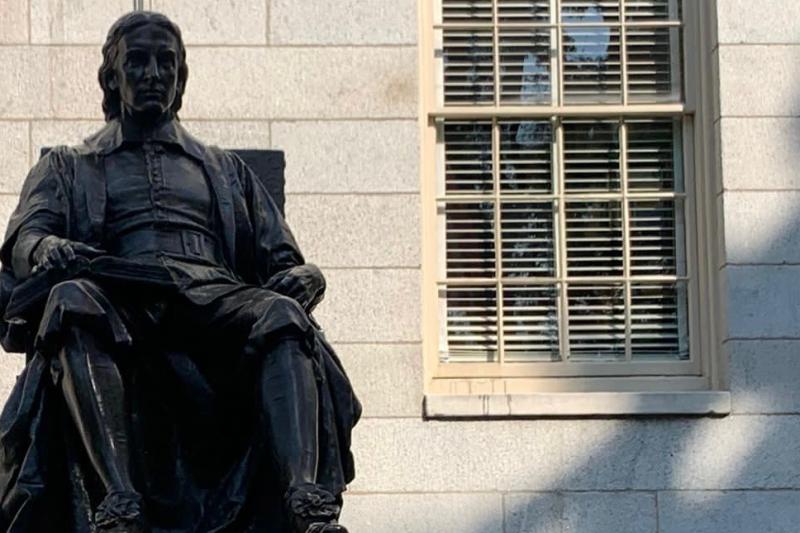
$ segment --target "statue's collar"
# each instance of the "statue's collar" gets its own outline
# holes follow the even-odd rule
[[[112,119],[102,128],[84,141],[87,147],[93,152],[104,155],[110,154],[121,146],[125,141],[140,142],[146,140],[138,131],[123,131],[122,124],[119,119]],[[187,132],[177,119],[169,119],[147,135],[147,140],[151,140],[174,144],[181,147],[186,153],[200,160],[204,160],[205,150],[202,144]]]

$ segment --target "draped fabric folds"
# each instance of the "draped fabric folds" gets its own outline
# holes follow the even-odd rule
[[[285,533],[283,500],[267,444],[265,424],[257,407],[255,378],[261,361],[222,343],[201,353],[186,351],[178,340],[138,353],[134,338],[133,355],[121,366],[128,393],[135,486],[141,491],[154,533],[186,531]],[[0,323],[0,336],[5,351],[26,351],[28,360],[0,416],[0,532],[88,533],[93,530],[92,515],[104,494],[66,410],[59,382],[61,371],[57,360],[38,351],[34,343],[42,312]],[[35,166],[24,185],[17,210],[13,213],[0,254],[0,311],[4,310],[15,283],[12,251],[23,231],[37,220],[46,220],[51,233],[95,246],[103,242],[105,193],[102,158],[120,142],[119,122],[113,120],[80,147],[54,149]],[[305,261],[280,213],[256,175],[234,154],[198,143],[176,122],[176,138],[185,152],[201,161],[213,195],[225,264],[243,285],[261,287],[276,273]],[[336,354],[310,316],[309,353],[312,358],[319,399],[319,483],[339,498],[354,475],[350,433],[362,410]],[[228,364],[235,380],[215,380],[215,372]]]

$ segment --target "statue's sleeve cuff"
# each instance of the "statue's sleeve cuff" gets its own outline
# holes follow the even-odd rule
[[[20,234],[13,248],[12,257],[12,265],[15,275],[18,279],[27,277],[33,267],[33,261],[32,257],[33,253],[43,238],[47,236],[46,232],[39,230],[30,230]]]

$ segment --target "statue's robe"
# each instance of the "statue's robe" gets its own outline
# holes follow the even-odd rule
[[[266,445],[264,424],[251,393],[256,372],[241,372],[241,394],[219,389],[217,381],[199,361],[213,359],[217,365],[236,360],[239,354],[197,354],[166,346],[161,352],[134,359],[124,368],[132,416],[134,480],[143,495],[154,532],[178,531],[285,532],[280,485]],[[35,314],[24,321],[0,321],[0,335],[6,351],[27,352],[27,362],[0,416],[0,530],[17,533],[43,531],[57,533],[90,532],[92,511],[103,497],[103,490],[90,465],[64,405],[57,360],[39,353],[35,341],[39,318]],[[122,141],[120,122],[113,120],[78,147],[56,147],[38,162],[25,181],[18,206],[12,215],[0,253],[3,266],[0,282],[0,310],[4,309],[15,285],[12,264],[14,244],[25,225],[46,213],[64,221],[54,234],[97,247],[102,247],[106,212],[105,156]],[[274,274],[303,262],[303,257],[281,215],[258,177],[234,154],[201,144],[176,123],[181,146],[201,162],[212,193],[225,264],[245,284],[262,287]],[[339,360],[316,326],[310,333],[319,400],[319,484],[339,496],[354,474],[349,437],[361,410]],[[275,316],[276,327],[289,318]]]

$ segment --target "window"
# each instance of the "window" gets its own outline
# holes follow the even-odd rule
[[[698,103],[711,97],[699,82],[707,75],[710,53],[701,22],[705,3],[667,0],[422,0],[422,127],[424,228],[423,281],[427,393],[506,394],[551,391],[697,391],[717,388],[714,365],[715,343],[711,243],[712,168],[706,163],[709,119]]]

